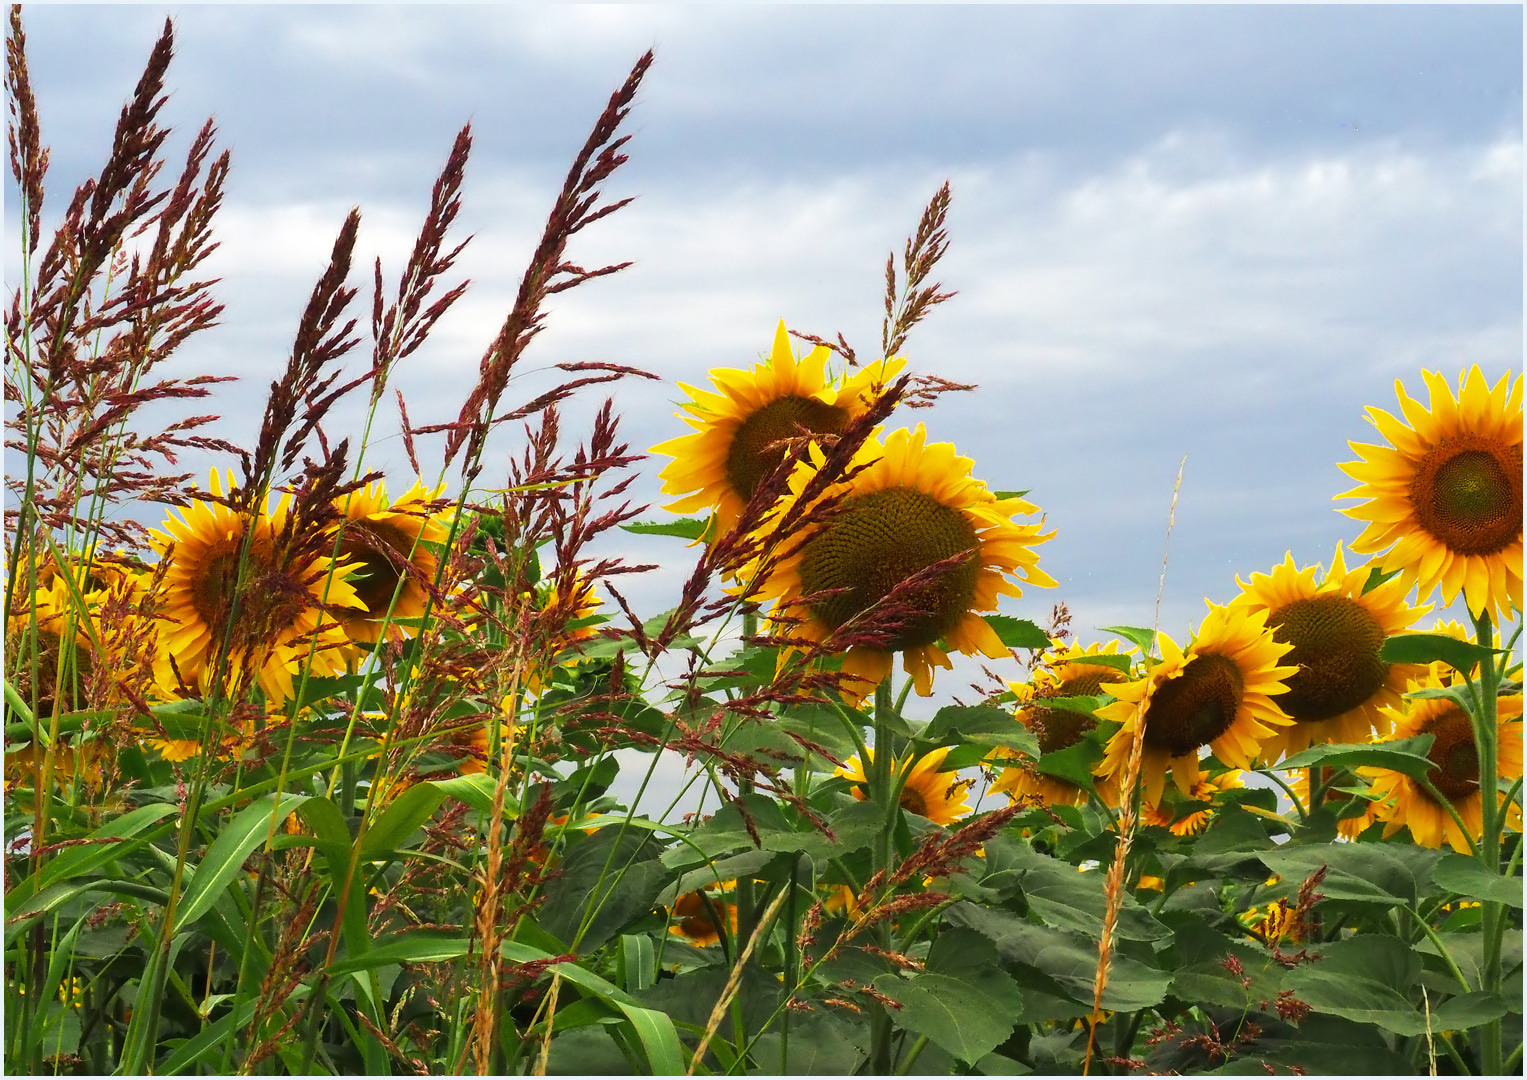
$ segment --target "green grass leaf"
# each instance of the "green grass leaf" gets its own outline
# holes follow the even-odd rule
[[[368,828],[361,845],[360,858],[362,862],[384,859],[402,847],[404,843],[435,811],[445,799],[446,793],[434,782],[424,781],[413,785],[392,800]]]
[[[223,823],[219,833],[190,877],[175,912],[173,932],[178,934],[196,922],[214,903],[219,893],[237,877],[247,856],[279,827],[279,822],[313,796],[283,793],[261,797]]]

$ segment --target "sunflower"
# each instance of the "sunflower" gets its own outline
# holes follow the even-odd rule
[[[14,608],[6,621],[5,646],[10,678],[22,700],[29,704],[37,718],[45,720],[57,713],[66,714],[88,707],[86,694],[94,665],[94,656],[85,624],[91,619],[88,612],[82,613],[65,580],[54,573],[32,593],[30,606]],[[96,594],[85,594],[87,605]]]
[[[1404,601],[1409,587],[1395,578],[1363,593],[1371,570],[1365,566],[1347,572],[1339,543],[1328,571],[1317,585],[1317,565],[1297,570],[1291,554],[1268,575],[1253,573],[1249,584],[1236,578],[1243,592],[1231,605],[1265,611],[1275,640],[1293,646],[1281,662],[1299,669],[1285,680],[1289,689],[1272,699],[1295,723],[1272,732],[1262,744],[1268,762],[1321,743],[1355,744],[1388,730],[1380,708],[1399,706],[1409,681],[1422,673],[1421,665],[1384,663],[1378,654],[1387,637],[1409,627],[1430,608],[1412,608]]]
[[[852,623],[850,636],[895,621],[894,629],[875,635],[874,643],[851,643],[842,661],[847,696],[864,697],[891,673],[893,651],[903,653],[903,665],[921,696],[932,695],[932,665],[952,669],[945,649],[1003,659],[1012,654],[977,611],[996,611],[999,595],[1022,596],[1017,578],[1037,587],[1054,587],[1055,581],[1038,568],[1038,555],[1031,548],[1055,535],[1041,532],[1042,524],[1016,525],[1012,515],[1039,512],[1022,498],[999,499],[970,474],[973,461],[957,455],[952,443],[925,444],[926,433],[921,423],[914,430],[894,430],[883,446],[872,438],[857,451],[848,468],[851,480],[831,485],[821,498],[841,498],[831,513],[806,523],[758,587],[759,599],[775,599],[774,616],[802,640],[822,642]],[[772,512],[777,521],[799,501],[824,454],[813,444],[809,460],[800,463],[790,477],[790,492]],[[898,586],[920,572],[968,552],[974,554],[877,609]]]
[[[669,928],[671,933],[684,937],[702,947],[715,944],[720,941],[720,927],[724,922],[734,935],[737,928],[737,905],[722,898],[729,894],[725,892],[711,893],[697,891],[682,895],[674,903],[671,914],[673,921]],[[722,886],[734,885],[736,882],[724,882]]]
[[[1009,683],[1019,703],[1014,717],[1035,735],[1042,755],[1074,746],[1096,726],[1096,721],[1078,712],[1043,705],[1046,700],[1060,697],[1091,696],[1107,692],[1104,685],[1127,680],[1126,671],[1099,663],[1088,663],[1086,658],[1101,656],[1120,657],[1118,642],[1066,646],[1060,639],[1052,639],[1052,648],[1042,655],[1029,684]],[[1047,805],[1077,805],[1086,801],[1086,791],[1068,782],[1021,765],[1005,768],[990,789],[995,793],[1006,793],[1013,802],[1027,796],[1040,798]]]
[[[769,359],[750,370],[718,369],[709,373],[720,394],[681,384],[691,397],[678,415],[696,431],[652,447],[652,452],[675,458],[660,473],[663,493],[684,496],[665,508],[683,514],[714,508],[716,537],[724,535],[736,524],[756,488],[786,459],[791,440],[803,435],[836,435],[870,407],[880,387],[904,367],[902,358],[891,358],[869,365],[835,387],[826,380],[827,347],[819,345],[797,360],[783,321],[779,321]]]
[[[558,613],[551,621],[556,624],[544,655],[553,659],[570,649],[575,649],[581,642],[590,641],[598,637],[600,628],[594,623],[570,628],[571,624],[591,618],[600,612],[603,600],[596,590],[594,583],[585,579],[580,572],[574,572],[570,589],[573,601],[568,606],[563,600],[559,583],[560,575],[554,575],[544,590],[544,598],[538,603],[542,614]],[[528,673],[525,683],[526,690],[533,695],[540,694],[549,682],[552,672],[551,668],[539,668]],[[578,665],[578,658],[570,656],[562,661],[562,666],[571,667]]]
[[[1145,805],[1159,805],[1168,771],[1180,794],[1188,798],[1204,777],[1199,765],[1200,749],[1207,744],[1222,764],[1241,770],[1251,769],[1272,729],[1292,722],[1271,698],[1288,688],[1282,680],[1298,670],[1278,663],[1293,646],[1276,641],[1266,624],[1267,611],[1213,605],[1186,653],[1166,634],[1158,634],[1162,658],[1145,676],[1111,690],[1119,700],[1096,711],[1099,718],[1121,723],[1121,729],[1112,736],[1096,773],[1112,782],[1125,794],[1123,786],[1140,703],[1147,693],[1151,695],[1142,720],[1145,726],[1141,773]]]
[[[1146,824],[1167,827],[1172,834],[1177,836],[1192,835],[1202,831],[1214,814],[1213,798],[1218,794],[1243,787],[1240,770],[1232,770],[1213,778],[1205,777],[1193,785],[1185,801],[1168,798],[1160,804],[1145,804],[1142,808],[1142,819]]]
[[[958,778],[957,772],[940,772],[939,767],[948,755],[949,747],[938,747],[914,761],[909,758],[894,761],[892,767],[893,775],[906,774],[899,798],[900,807],[940,825],[948,825],[972,812],[972,808],[963,800],[972,785],[972,780]],[[850,780],[852,794],[861,801],[868,799],[868,778],[858,756],[854,755],[833,775]],[[873,762],[873,749],[868,751],[869,763]]]
[[[323,676],[341,674],[346,637],[329,613],[334,609],[364,607],[344,577],[349,567],[317,554],[294,555],[281,549],[276,519],[264,513],[245,514],[219,503],[196,502],[166,519],[163,532],[151,531],[153,546],[171,561],[160,590],[162,684],[175,685],[175,674],[204,693],[210,692],[226,637],[226,693],[240,693],[251,681],[259,686],[271,707],[278,707],[293,695],[293,675],[312,657],[312,674]],[[210,479],[213,495],[223,495],[221,479],[214,470]]]
[[[1422,371],[1430,392],[1430,409],[1409,397],[1398,380],[1395,387],[1407,425],[1379,408],[1369,407],[1368,418],[1391,445],[1348,444],[1364,459],[1339,466],[1361,484],[1336,498],[1365,498],[1367,502],[1341,512],[1368,523],[1352,547],[1353,552],[1377,555],[1376,563],[1383,571],[1400,570],[1404,583],[1417,586],[1420,599],[1427,599],[1440,584],[1443,604],[1451,604],[1461,590],[1471,613],[1492,613],[1499,624],[1509,620],[1512,608],[1522,607],[1522,558],[1523,476],[1521,380],[1505,375],[1491,389],[1476,365],[1460,378],[1457,399],[1441,373]]]
[[[439,499],[444,487],[430,493],[419,483],[398,500],[389,504],[384,481],[380,481],[335,500],[342,519],[337,558],[340,563],[355,564],[347,583],[359,601],[359,606],[338,608],[335,614],[348,637],[357,643],[377,643],[385,626],[388,639],[401,642],[417,631],[407,620],[417,620],[424,615],[428,587],[435,582],[437,571],[436,547],[447,543],[451,510],[431,511],[430,505]]]
[[[1355,840],[1376,820],[1379,806],[1373,801],[1358,797],[1364,809],[1356,816],[1340,817],[1336,822],[1338,833],[1347,840]],[[1311,812],[1316,808],[1310,805],[1312,774],[1316,771],[1312,768],[1295,770],[1293,775],[1289,777],[1289,786],[1301,805]],[[1339,814],[1354,796],[1328,787],[1324,794],[1324,804]],[[1382,725],[1386,733],[1392,727],[1392,720],[1386,717]],[[1328,783],[1331,779],[1330,770],[1322,771],[1322,782]]]
[[[1426,774],[1429,781],[1452,805],[1474,838],[1482,836],[1483,822],[1479,761],[1470,717],[1449,698],[1411,698],[1408,715],[1393,711],[1395,740],[1430,733],[1435,739],[1427,755],[1435,766]],[[1445,807],[1408,776],[1387,770],[1363,767],[1358,771],[1369,780],[1376,795],[1377,819],[1384,822],[1386,839],[1407,825],[1416,843],[1436,849],[1446,842],[1457,852],[1469,854],[1469,842]],[[1522,775],[1522,695],[1518,693],[1498,698],[1498,776],[1509,783]],[[1508,828],[1520,829],[1520,811],[1513,802],[1508,808]],[[1496,795],[1505,802],[1504,786]]]

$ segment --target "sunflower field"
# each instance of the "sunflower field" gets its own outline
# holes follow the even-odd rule
[[[994,490],[939,432],[937,397],[955,385],[918,371],[908,336],[949,294],[932,277],[947,244],[948,186],[936,194],[887,276],[882,342],[867,360],[845,342],[759,326],[762,359],[712,371],[710,387],[677,386],[673,437],[645,453],[624,443],[612,398],[579,435],[563,430],[562,402],[647,373],[611,364],[563,363],[558,387],[526,402],[505,394],[555,295],[622,268],[578,266],[569,242],[621,206],[603,187],[626,160],[624,125],[652,55],[609,97],[555,202],[518,292],[451,421],[417,425],[387,383],[464,291],[451,277],[470,128],[457,136],[405,267],[352,268],[359,214],[345,219],[266,397],[254,446],[231,445],[195,407],[222,375],[170,375],[165,362],[223,310],[204,271],[230,166],[209,120],[180,164],[163,157],[169,23],[120,118],[105,166],[42,228],[47,162],[17,9],[7,37],[10,154],[23,273],[7,313],[5,577],[5,1062],[8,1073],[943,1074],[1520,1074],[1522,1069],[1522,684],[1522,385],[1511,373],[1424,371],[1368,416],[1338,498],[1355,531],[1323,564],[1250,567],[1189,633],[1120,625],[1102,642],[1075,641],[1064,605],[1044,602],[1046,547],[1066,542],[1022,492]],[[622,593],[622,532],[665,537],[685,576],[669,611],[635,612]],[[366,466],[367,446],[395,403],[413,475],[384,477]],[[973,704],[928,703],[955,653],[975,658],[990,686]],[[658,511],[624,497],[633,476],[651,467],[672,501]],[[331,430],[339,401],[367,402],[362,430]],[[667,790],[657,766],[678,756],[687,766],[685,791]],[[176,471],[183,453],[221,462],[207,477]]]

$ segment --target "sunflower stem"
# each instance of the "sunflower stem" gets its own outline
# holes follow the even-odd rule
[[[1482,832],[1477,855],[1490,875],[1500,875],[1500,832],[1501,808],[1498,802],[1498,750],[1497,697],[1501,671],[1492,655],[1479,664],[1477,710],[1471,710],[1478,758]],[[1482,991],[1494,994],[1501,990],[1501,945],[1504,927],[1504,909],[1500,901],[1484,900],[1482,909],[1483,937]],[[1490,1076],[1502,1072],[1502,1022],[1497,1018],[1484,1025],[1482,1036],[1482,1072]],[[1474,615],[1477,645],[1485,649],[1494,649],[1494,632],[1489,612]]]
[[[892,789],[893,755],[890,730],[893,711],[891,677],[889,673],[877,687],[875,693],[873,754],[867,772],[871,797],[885,809],[884,823],[875,841],[875,870],[890,872],[891,846],[897,800]],[[889,1015],[882,1006],[873,1016],[870,1072],[875,1075],[890,1075],[892,1070],[891,1040],[893,1029]],[[890,949],[890,925],[883,919],[875,928],[881,949]]]

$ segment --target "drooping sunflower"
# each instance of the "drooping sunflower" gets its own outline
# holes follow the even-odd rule
[[[8,673],[18,693],[40,720],[89,707],[86,694],[95,660],[86,625],[92,619],[88,610],[81,610],[64,579],[54,573],[30,595],[30,605],[14,607],[6,623],[5,639]],[[88,605],[94,593],[83,597]]]
[[[892,774],[906,774],[899,800],[900,807],[940,825],[948,825],[973,811],[964,799],[972,785],[972,780],[959,778],[955,771],[938,771],[950,751],[948,747],[939,747],[915,760],[903,759],[893,761]],[[833,774],[851,781],[853,796],[862,801],[868,798],[868,778],[857,754],[853,755]],[[869,749],[869,763],[873,762],[874,750]]]
[[[1275,640],[1293,646],[1280,662],[1298,669],[1285,680],[1289,688],[1272,699],[1295,723],[1271,731],[1261,746],[1268,761],[1275,761],[1319,743],[1363,743],[1374,733],[1387,733],[1382,706],[1398,707],[1409,681],[1423,673],[1421,665],[1384,663],[1378,654],[1387,637],[1409,627],[1430,608],[1412,608],[1405,602],[1409,587],[1397,577],[1363,593],[1371,571],[1366,565],[1348,572],[1339,543],[1329,569],[1317,584],[1318,565],[1297,569],[1291,554],[1268,575],[1253,573],[1249,584],[1236,578],[1243,591],[1231,605],[1265,611]]]
[[[1426,777],[1454,807],[1473,838],[1480,838],[1483,827],[1483,803],[1479,786],[1480,764],[1470,717],[1453,701],[1446,698],[1410,698],[1408,715],[1394,712],[1394,739],[1426,734],[1435,736],[1427,756],[1435,764]],[[1358,771],[1369,780],[1376,795],[1377,819],[1384,822],[1385,838],[1408,826],[1416,843],[1436,849],[1446,843],[1459,853],[1469,854],[1469,843],[1446,808],[1407,775],[1387,770],[1363,767]],[[1497,705],[1497,775],[1506,782],[1496,794],[1503,801],[1510,782],[1522,775],[1522,694],[1500,696]],[[1513,802],[1509,805],[1507,827],[1521,828],[1520,811]]]
[[[735,934],[737,927],[737,905],[724,898],[731,894],[726,891],[698,891],[684,894],[675,900],[671,914],[670,933],[684,937],[701,947],[716,944],[720,939],[720,927],[725,924],[729,932]],[[734,881],[720,883],[720,889],[735,885]]]
[[[1098,656],[1121,657],[1119,642],[1065,645],[1060,639],[1053,639],[1052,648],[1041,656],[1030,683],[1009,683],[1017,698],[1016,719],[1035,734],[1042,755],[1073,746],[1097,725],[1095,720],[1075,711],[1045,706],[1045,700],[1064,697],[1091,696],[1107,692],[1105,686],[1128,679],[1124,670],[1085,659]],[[1005,793],[1014,801],[1024,796],[1038,797],[1047,805],[1077,805],[1086,801],[1087,793],[1076,785],[1022,766],[1005,767],[991,789],[995,793]]]
[[[1206,777],[1194,785],[1185,799],[1172,799],[1168,788],[1163,790],[1167,797],[1160,804],[1146,804],[1142,806],[1142,819],[1146,824],[1167,827],[1174,836],[1194,835],[1204,828],[1216,812],[1212,804],[1215,795],[1242,787],[1240,770],[1232,770],[1212,778]]]
[[[379,481],[340,498],[335,504],[343,519],[338,548],[338,562],[355,565],[346,582],[360,602],[359,606],[336,608],[336,616],[351,641],[374,644],[382,638],[384,624],[388,640],[401,641],[413,636],[417,629],[408,622],[424,615],[427,586],[435,582],[437,567],[436,547],[448,541],[451,510],[431,510],[444,488],[429,492],[418,482],[404,496],[389,504],[384,481]]]
[[[1353,552],[1376,555],[1375,563],[1386,571],[1399,569],[1405,584],[1416,586],[1423,601],[1440,585],[1443,604],[1450,604],[1462,590],[1471,613],[1491,613],[1498,624],[1510,620],[1512,608],[1522,608],[1523,439],[1521,380],[1504,375],[1492,389],[1476,366],[1460,376],[1458,397],[1440,372],[1421,372],[1430,392],[1430,408],[1409,397],[1398,380],[1395,388],[1406,423],[1378,408],[1368,407],[1368,418],[1391,445],[1348,444],[1363,460],[1339,466],[1361,484],[1335,498],[1361,498],[1368,501],[1341,512],[1368,523],[1352,547]]]
[[[1288,689],[1284,680],[1298,669],[1279,663],[1293,646],[1275,640],[1266,623],[1267,611],[1213,605],[1185,652],[1167,634],[1158,635],[1162,659],[1144,677],[1109,688],[1119,700],[1098,710],[1097,716],[1123,725],[1109,741],[1104,758],[1094,772],[1117,785],[1123,797],[1130,748],[1137,722],[1144,722],[1144,742],[1140,776],[1146,805],[1159,805],[1168,772],[1181,795],[1191,797],[1194,786],[1204,780],[1199,754],[1206,744],[1223,764],[1241,770],[1251,769],[1272,729],[1292,723],[1271,697]],[[1138,705],[1149,691],[1150,698],[1142,718],[1137,718]]]
[[[652,452],[675,458],[660,473],[663,493],[684,496],[666,507],[679,514],[714,509],[716,536],[724,535],[735,525],[756,488],[784,461],[792,441],[803,435],[836,435],[867,410],[880,387],[904,367],[902,358],[890,358],[868,365],[834,386],[826,378],[827,347],[819,346],[797,359],[784,323],[779,321],[769,359],[749,370],[717,369],[709,374],[719,394],[680,383],[690,396],[679,416],[696,431],[654,446]]]
[[[346,639],[332,612],[362,605],[346,578],[347,564],[335,565],[328,556],[282,551],[274,518],[263,512],[244,514],[222,504],[195,501],[151,534],[154,547],[171,561],[160,590],[161,684],[174,686],[174,672],[205,694],[212,691],[218,654],[227,640],[224,693],[239,693],[253,681],[275,709],[293,695],[293,677],[311,656],[314,675],[342,674]],[[222,479],[213,471],[210,488],[215,495],[223,495]]]
[[[896,629],[890,636],[868,634],[876,643],[851,643],[842,660],[845,694],[863,698],[891,673],[893,653],[899,652],[920,696],[932,695],[933,665],[952,669],[945,649],[1003,659],[1012,654],[978,612],[995,612],[1000,596],[1022,596],[1017,580],[1039,587],[1052,587],[1057,583],[1040,569],[1034,547],[1056,535],[1042,532],[1043,524],[1015,524],[1013,516],[1039,513],[1036,507],[1021,498],[998,498],[970,474],[973,460],[958,456],[952,443],[927,444],[922,424],[892,432],[883,445],[871,438],[857,451],[849,467],[850,480],[829,486],[822,499],[842,497],[832,512],[813,522],[811,514],[758,589],[759,599],[776,601],[773,613],[797,638],[820,643],[847,626],[869,630],[894,617]],[[800,463],[790,477],[790,491],[775,507],[776,521],[802,499],[814,471],[826,458],[814,445],[808,460]],[[969,557],[915,588],[907,589],[891,604],[880,606],[898,586],[920,572],[966,552]]]

